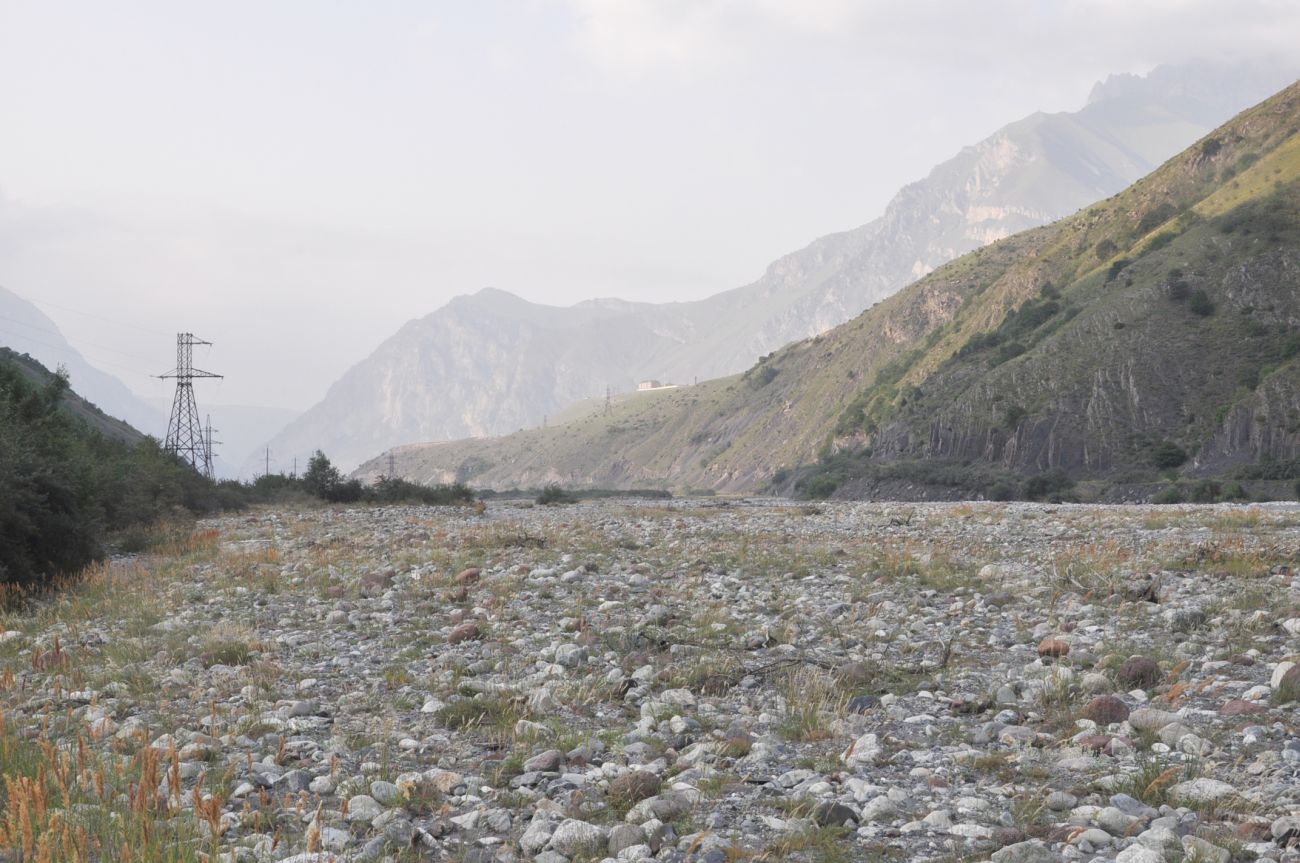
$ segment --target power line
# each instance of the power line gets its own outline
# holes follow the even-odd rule
[[[0,315],[0,319],[44,333],[57,336],[65,341],[71,347],[76,348],[64,333],[57,329],[52,329],[35,325],[19,319],[4,315]],[[102,344],[78,340],[79,344],[87,346],[94,347],[134,359],[151,362],[151,358],[128,353]]]
[[[73,359],[80,356],[70,344],[59,345],[35,338],[25,333],[16,332],[0,328],[0,332],[7,332],[9,335],[24,339],[30,342],[54,349],[65,359]],[[96,361],[93,366],[110,366],[143,377],[150,378],[155,377],[151,373],[119,364],[105,361]]]
[[[170,333],[111,318],[77,309],[64,306],[46,301],[29,300],[34,304],[38,306],[53,308],[63,311],[134,329],[161,336],[170,336]]]

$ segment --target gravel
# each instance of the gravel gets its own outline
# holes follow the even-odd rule
[[[867,859],[1037,861],[1300,860],[1300,741],[1294,700],[1300,639],[1300,514],[1294,506],[1118,507],[1012,504],[824,504],[706,499],[647,503],[613,500],[550,508],[495,502],[480,510],[407,507],[256,511],[200,524],[208,540],[179,555],[117,560],[95,605],[50,599],[3,617],[4,734],[127,754],[152,746],[174,770],[161,782],[158,815],[186,835],[205,792],[215,794],[227,863],[444,860],[647,861]]]

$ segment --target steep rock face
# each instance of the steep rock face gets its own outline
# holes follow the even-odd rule
[[[393,444],[505,433],[538,424],[576,400],[600,395],[609,387],[622,392],[649,378],[685,383],[735,373],[782,345],[829,330],[952,259],[994,241],[1072,213],[1129,185],[1230,115],[1274,91],[1286,76],[1278,70],[1244,72],[1196,66],[1159,70],[1146,78],[1127,76],[1097,86],[1087,106],[1075,113],[1036,114],[1007,126],[934,169],[929,176],[902,189],[879,218],[854,230],[828,235],[774,262],[756,282],[697,302],[654,304],[599,300],[564,309],[535,305],[495,290],[458,298],[442,309],[409,324],[333,386],[325,398],[269,443],[281,459],[322,448],[346,468]]]

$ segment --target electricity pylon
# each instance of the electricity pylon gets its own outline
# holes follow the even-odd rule
[[[211,441],[200,421],[192,385],[193,378],[220,378],[224,376],[193,368],[192,362],[193,346],[198,345],[211,345],[212,343],[198,339],[190,333],[177,333],[177,363],[173,370],[157,377],[161,379],[176,379],[177,385],[164,448],[187,462],[197,471],[209,479],[213,479]]]

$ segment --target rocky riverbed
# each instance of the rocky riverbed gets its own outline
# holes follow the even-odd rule
[[[1295,506],[1109,507],[978,504],[891,505],[702,500],[653,504],[617,500],[548,508],[496,502],[481,510],[406,507],[261,511],[212,520],[167,552],[104,567],[58,596],[3,615],[0,750],[9,783],[0,859],[35,859],[43,842],[56,851],[46,859],[144,859],[110,853],[117,846],[166,838],[178,860],[275,861],[841,861],[1300,861],[1300,511]]]

